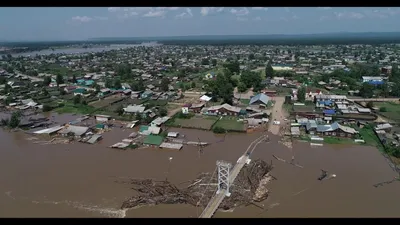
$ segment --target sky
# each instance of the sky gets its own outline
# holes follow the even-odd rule
[[[11,7],[0,7],[0,41],[85,40],[89,38],[104,37],[150,37],[202,35],[225,35],[278,34],[308,34],[338,32],[400,32],[400,27],[396,21],[400,21],[400,7],[385,8],[380,7],[267,7],[156,7]]]

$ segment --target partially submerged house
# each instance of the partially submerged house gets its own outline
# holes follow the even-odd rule
[[[87,127],[72,125],[66,125],[65,128],[58,132],[60,135],[65,136],[72,136],[76,138],[80,138],[89,131],[89,128]]]
[[[315,123],[310,123],[311,119],[307,124],[306,126],[307,132],[312,134],[315,133],[325,136],[334,136],[343,137],[354,138],[355,136],[358,132],[354,129],[353,128],[341,125],[339,123],[335,122],[331,124],[322,125],[318,125]]]
[[[144,145],[153,146],[157,146],[157,147],[161,145],[163,143],[164,137],[159,135],[149,135],[144,139],[143,143]]]
[[[241,108],[229,105],[230,104],[222,104],[224,105],[213,106],[207,109],[206,114],[211,115],[222,115],[237,116],[240,114],[241,110]]]

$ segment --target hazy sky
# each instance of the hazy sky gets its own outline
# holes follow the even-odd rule
[[[281,34],[302,34],[336,32],[400,31],[400,8],[365,8],[359,7],[355,8],[339,7],[332,8],[328,7],[301,7],[295,8],[289,7],[249,7],[245,8],[219,7],[116,7],[105,8],[101,7],[73,8],[35,7],[30,8],[20,7],[16,8],[4,7],[0,9],[0,40],[14,41],[25,40],[80,40],[95,37],[137,37],[203,35]]]

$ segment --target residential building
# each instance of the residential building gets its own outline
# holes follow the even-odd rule
[[[228,104],[222,104],[224,105],[213,106],[209,108],[208,108],[206,113],[210,115],[224,115],[237,116],[240,114],[241,110],[241,108],[235,107]]]

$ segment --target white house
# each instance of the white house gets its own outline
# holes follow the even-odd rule
[[[377,77],[363,76],[362,78],[363,82],[372,82],[370,81],[375,82],[381,82],[383,81],[383,77]]]

